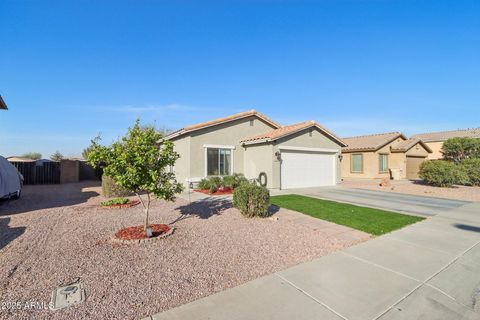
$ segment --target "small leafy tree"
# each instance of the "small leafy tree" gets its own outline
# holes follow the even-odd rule
[[[42,158],[42,154],[37,152],[29,152],[22,155],[22,157],[28,158],[34,160],[38,160]]]
[[[90,146],[88,147],[84,149],[83,148],[82,154],[82,158],[86,160],[88,159],[88,155],[92,150],[93,146]]]
[[[442,152],[444,159],[458,163],[466,159],[475,158],[480,158],[480,139],[476,138],[459,137],[455,138],[452,138],[445,141],[442,147]]]
[[[64,157],[59,151],[57,151],[51,155],[50,158],[53,161],[60,161],[65,158]]]
[[[173,143],[169,141],[159,142],[163,136],[151,127],[141,127],[138,119],[132,128],[128,129],[127,135],[115,142],[110,146],[101,146],[99,137],[92,140],[92,144],[87,156],[87,162],[94,167],[103,166],[104,174],[114,179],[117,184],[136,194],[142,204],[145,214],[144,229],[148,228],[149,213],[152,195],[160,199],[171,201],[175,200],[175,195],[181,192],[184,188],[176,181],[174,173],[169,170],[180,156],[173,149]],[[145,200],[141,195],[142,193],[146,195]]]

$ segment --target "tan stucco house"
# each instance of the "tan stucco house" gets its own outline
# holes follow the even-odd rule
[[[433,151],[428,155],[428,159],[439,159],[443,158],[442,150],[443,144],[445,141],[451,138],[461,137],[480,138],[480,128],[474,128],[470,129],[466,129],[450,131],[437,132],[418,134],[411,137],[414,139],[420,139]]]
[[[407,139],[401,132],[392,132],[390,133],[385,133],[343,138],[343,140],[348,146],[342,148],[342,178],[358,178],[379,179],[384,178],[407,179],[417,179],[420,164],[427,159],[428,154],[431,152],[430,148],[422,141],[418,139]]]
[[[266,178],[266,187],[273,189],[282,189],[334,185],[341,180],[340,163],[341,148],[347,145],[343,141],[331,132],[314,121],[308,121],[286,126],[281,125],[255,110],[251,110],[222,118],[186,127],[172,133],[164,138],[173,141],[176,150],[180,155],[173,169],[179,182],[183,183],[187,186],[192,182],[196,182],[205,177],[238,173],[242,173],[249,179],[257,179],[262,172]]]

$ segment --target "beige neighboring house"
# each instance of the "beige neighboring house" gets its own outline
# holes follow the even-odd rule
[[[417,179],[420,164],[427,159],[428,154],[431,153],[430,148],[422,141],[418,139],[407,139],[401,132],[393,132],[389,133],[376,134],[344,138],[343,141],[349,146],[342,148],[342,178],[358,178],[377,179],[384,178],[405,179]]]
[[[347,145],[331,132],[314,121],[308,121],[286,126],[282,126],[264,115],[254,110],[250,110],[226,117],[186,127],[172,133],[164,138],[173,141],[176,150],[180,155],[173,169],[178,181],[188,185],[209,176],[218,176],[242,173],[249,179],[257,179],[262,172],[266,178],[266,187],[273,189],[282,189],[334,185],[340,181],[340,162],[341,148]]]
[[[421,139],[425,144],[429,146],[432,151],[433,152],[429,154],[428,159],[439,159],[443,158],[442,150],[443,144],[445,141],[451,138],[461,137],[480,138],[480,128],[473,128],[471,129],[466,129],[450,131],[437,132],[418,134],[412,136],[412,138]]]

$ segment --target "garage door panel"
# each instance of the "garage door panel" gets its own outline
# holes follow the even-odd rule
[[[407,179],[418,179],[419,177],[418,173],[421,163],[425,161],[427,159],[423,157],[408,157],[407,155],[406,161],[407,159],[406,168],[407,170],[406,175]]]
[[[282,189],[327,186],[335,185],[336,181],[336,169],[335,154],[327,153],[301,152],[282,152],[281,181]]]

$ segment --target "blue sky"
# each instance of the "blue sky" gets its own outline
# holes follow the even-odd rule
[[[101,133],[105,142],[109,142],[125,132],[138,116],[144,122],[171,129],[253,108],[284,124],[313,119],[328,127],[340,136],[347,136],[398,130],[407,134],[480,126],[480,1],[258,1],[226,1],[206,2],[170,1],[16,1],[1,0],[0,5],[0,38],[2,42],[0,53],[0,93],[11,109],[0,113],[0,154],[6,156],[38,151],[48,158],[56,149],[68,156],[79,155],[97,133]]]

